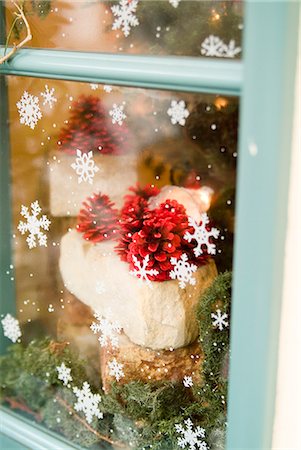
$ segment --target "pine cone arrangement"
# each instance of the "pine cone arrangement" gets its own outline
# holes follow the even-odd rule
[[[80,211],[78,218],[77,231],[83,233],[84,240],[85,239],[95,243],[114,238],[117,236],[118,224],[118,210],[114,207],[114,203],[110,201],[109,197],[106,195],[98,194],[94,194],[83,203],[83,207]]]
[[[152,184],[143,188],[138,185],[130,188],[131,194],[125,196],[125,202],[120,214],[107,195],[94,194],[85,201],[78,217],[77,230],[83,234],[84,239],[96,243],[106,240],[113,239],[118,240],[115,249],[121,260],[129,264],[129,271],[135,271],[135,260],[141,261],[148,257],[148,270],[153,269],[155,274],[147,276],[152,281],[163,281],[170,280],[170,273],[173,269],[171,258],[179,259],[182,254],[186,254],[189,263],[198,266],[205,265],[208,261],[209,256],[205,248],[201,255],[196,257],[194,252],[195,244],[194,238],[189,242],[184,237],[186,233],[193,234],[194,230],[190,223],[185,207],[176,200],[172,199],[167,199],[154,209],[150,209],[149,199],[159,194],[160,190]],[[211,225],[207,225],[209,230]]]
[[[73,102],[70,117],[68,121],[68,125],[62,128],[59,135],[58,142],[60,150],[72,155],[76,154],[76,150],[80,149],[83,153],[87,153],[92,150],[95,153],[101,152],[101,154],[123,154],[128,150],[129,132],[125,125],[115,127],[111,124],[106,111],[101,101],[98,97],[81,95],[78,99]]]
[[[128,188],[132,193],[126,196],[124,205],[121,211],[119,225],[120,223],[121,237],[117,246],[116,250],[122,260],[127,261],[128,246],[132,241],[133,234],[142,228],[144,215],[148,208],[148,199],[159,194],[160,190],[152,184],[142,188],[138,185]]]
[[[183,253],[187,254],[189,261],[199,266],[206,263],[209,257],[204,253],[200,257],[196,258],[193,252],[194,243],[189,243],[184,238],[185,233],[193,231],[188,222],[188,218],[185,208],[175,200],[167,200],[154,210],[150,210],[148,206],[148,200],[152,195],[156,195],[160,192],[157,188],[149,187],[143,189],[139,188],[130,188],[135,193],[126,197],[126,201],[121,213],[120,223],[121,235],[116,250],[122,260],[128,262],[130,266],[130,270],[134,270],[134,265],[133,256],[139,257],[143,259],[149,255],[148,269],[154,269],[158,271],[157,275],[149,276],[149,279],[155,281],[165,281],[170,279],[169,273],[173,268],[169,258],[174,257],[178,259]]]

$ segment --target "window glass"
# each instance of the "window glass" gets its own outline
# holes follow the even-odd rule
[[[34,47],[136,54],[193,56],[203,57],[240,58],[241,54],[243,21],[243,6],[242,1],[154,0],[84,1],[65,1],[61,0],[51,1],[33,1],[25,0],[23,8],[31,29],[33,38],[27,45]],[[15,21],[11,36],[10,42],[21,40],[26,36],[26,26],[22,18]],[[7,0],[6,5],[7,34],[15,19],[15,6]]]
[[[233,97],[15,77],[6,78],[8,90],[12,224],[11,238],[12,258],[2,270],[16,289],[16,299],[10,299],[10,308],[1,315],[2,334],[8,352],[0,357],[1,401],[8,407],[84,448],[132,448],[136,449],[223,448],[225,443],[229,347],[231,288],[237,148],[238,100]]]

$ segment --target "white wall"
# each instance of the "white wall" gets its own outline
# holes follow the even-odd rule
[[[301,16],[300,18],[299,41],[299,60],[296,81],[296,100],[294,121],[293,144],[288,212],[288,222],[285,261],[285,274],[283,292],[283,304],[281,317],[280,343],[275,418],[273,440],[273,450],[301,450],[301,110],[301,55]]]

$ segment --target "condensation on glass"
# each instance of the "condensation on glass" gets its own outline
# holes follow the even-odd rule
[[[242,49],[243,11],[243,4],[242,0],[224,1],[156,0],[84,1],[34,1],[24,0],[24,10],[30,24],[33,37],[32,41],[27,44],[31,47],[103,52],[160,55],[170,55],[203,57],[240,58]],[[26,29],[23,20],[16,20],[9,42],[20,40],[26,35]],[[6,17],[8,34],[15,17],[13,4],[6,0]]]
[[[223,448],[226,429],[226,406],[229,350],[230,294],[234,229],[234,209],[236,174],[238,102],[236,98],[219,96],[25,78],[8,76],[12,214],[12,264],[1,269],[16,287],[16,313],[8,312],[1,317],[2,328],[10,353],[0,358],[2,400],[5,405],[84,448]]]

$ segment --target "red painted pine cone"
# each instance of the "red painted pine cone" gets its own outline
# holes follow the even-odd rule
[[[113,125],[110,118],[101,101],[98,97],[81,95],[78,99],[73,102],[70,116],[67,125],[61,129],[58,141],[59,148],[66,153],[75,155],[78,148],[83,154],[93,150],[93,153],[110,154],[123,154],[128,150],[129,132],[125,124],[117,127]]]
[[[83,234],[84,239],[91,241],[95,243],[110,239],[117,237],[118,223],[118,210],[114,207],[114,203],[110,201],[109,197],[106,195],[98,194],[94,194],[83,202],[83,207],[80,211],[78,218],[77,230]]]

